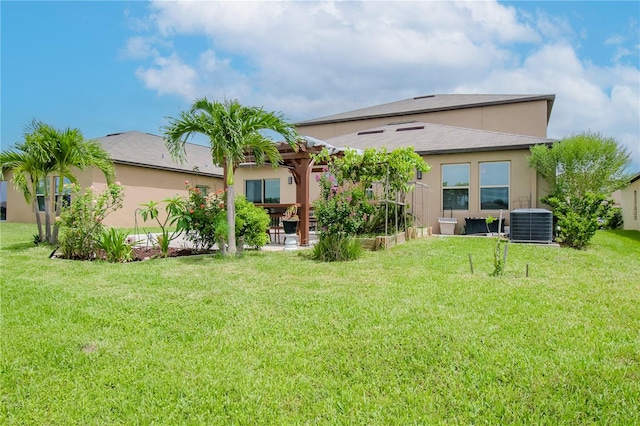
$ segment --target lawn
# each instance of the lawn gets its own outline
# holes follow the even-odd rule
[[[247,252],[240,260],[203,256],[122,264],[49,260],[50,248],[32,246],[35,225],[0,224],[2,345],[0,424],[399,424],[640,424],[640,232],[598,232],[587,251],[512,243],[504,277],[490,277],[492,240],[483,238],[437,238],[414,240],[384,252],[367,252],[359,261],[333,264],[316,263],[297,252]],[[473,256],[474,274],[470,272],[468,254]]]

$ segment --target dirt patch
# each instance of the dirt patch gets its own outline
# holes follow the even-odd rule
[[[161,249],[156,247],[136,247],[132,249],[132,257],[131,261],[144,261],[163,257]],[[167,253],[167,257],[178,257],[191,256],[203,254],[208,254],[193,249],[185,248],[178,248],[170,247]],[[94,259],[72,259],[75,260],[106,260],[106,255],[103,251],[99,251]],[[58,250],[54,250],[49,257],[56,258],[65,259]],[[213,253],[212,251],[207,253]]]
[[[132,248],[132,261],[140,261],[163,257],[160,248],[152,248],[154,247],[146,248]],[[178,248],[169,247],[167,254],[167,257],[176,257],[191,256],[199,254],[203,254],[202,253],[192,249]]]

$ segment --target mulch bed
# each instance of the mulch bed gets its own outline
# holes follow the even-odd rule
[[[132,261],[140,261],[163,257],[160,248],[155,248],[151,247],[149,248],[132,248]],[[177,248],[170,247],[168,250],[167,257],[176,257],[191,256],[199,254],[203,254],[202,253],[191,249]]]
[[[163,257],[161,249],[157,247],[134,247],[132,250],[132,261],[144,261]],[[190,249],[169,247],[167,254],[167,257],[177,257],[192,256],[201,254],[205,254],[205,253]],[[106,255],[100,251],[95,259],[90,260],[106,260]],[[50,258],[63,258],[59,252],[54,250],[51,254]]]

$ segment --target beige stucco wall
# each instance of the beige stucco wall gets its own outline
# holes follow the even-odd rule
[[[166,197],[187,196],[185,180],[192,186],[199,185],[209,186],[209,191],[214,191],[223,187],[223,182],[221,178],[194,175],[194,174],[124,165],[116,165],[116,178],[125,188],[125,194],[123,208],[111,214],[105,221],[108,226],[123,227],[133,227],[136,219],[136,211],[142,203],[146,203],[150,201],[160,201]],[[96,187],[106,184],[104,178],[97,170],[93,172],[93,182]],[[141,216],[137,215],[138,226],[143,224]],[[149,221],[146,226],[152,226],[153,222]],[[163,203],[160,208],[165,208]]]
[[[125,188],[123,208],[112,213],[105,220],[105,225],[119,227],[134,227],[136,217],[135,212],[142,204],[152,200],[157,201],[177,195],[187,195],[185,181],[187,180],[193,185],[208,185],[212,191],[222,188],[222,179],[191,174],[171,171],[116,164],[116,178]],[[35,216],[32,211],[32,207],[26,203],[22,194],[16,191],[9,182],[7,193],[7,222],[35,223]],[[103,175],[98,170],[76,171],[79,186],[88,187],[93,185],[95,191],[100,192],[106,188],[106,181]],[[139,226],[143,223],[141,218],[138,214],[137,218]],[[40,214],[44,222],[44,213]],[[152,226],[150,221],[147,226]],[[11,178],[10,174],[7,179]]]
[[[510,150],[478,153],[466,153],[424,156],[425,160],[431,167],[431,171],[424,174],[422,179],[415,182],[428,185],[428,189],[418,185],[413,193],[408,195],[407,202],[412,205],[412,210],[420,224],[433,227],[434,232],[439,232],[438,218],[451,216],[450,211],[442,212],[442,164],[468,163],[470,167],[469,210],[454,210],[452,215],[458,219],[456,233],[461,233],[465,217],[474,217],[499,216],[499,210],[480,210],[479,162],[508,161],[510,164],[510,208],[548,208],[538,201],[545,195],[545,183],[534,170],[528,167],[527,158],[530,154],[529,150]],[[282,169],[275,171],[268,167],[243,167],[236,172],[237,193],[244,193],[244,182],[248,179],[281,178],[281,203],[295,202],[295,185],[287,185],[288,170]],[[316,173],[312,173],[310,181],[310,199],[312,203],[319,195],[319,186],[315,179]],[[510,210],[504,210],[503,215],[508,226]]]
[[[7,172],[4,177],[7,183],[7,222],[26,223],[35,223],[36,221],[32,204],[27,204],[22,193],[15,190],[12,181],[11,181],[13,177],[11,172]],[[87,180],[89,175],[85,172],[77,172],[76,176],[80,185],[85,185],[87,186],[91,184],[89,180]],[[53,190],[49,197],[49,201],[53,206],[54,198]],[[45,219],[45,215],[41,211],[40,216],[43,224]],[[50,185],[53,186],[53,176],[50,181]]]
[[[528,167],[527,158],[529,154],[529,150],[511,150],[505,151],[474,153],[465,153],[424,156],[425,160],[431,167],[431,171],[423,175],[421,182],[429,186],[429,190],[415,190],[414,213],[420,223],[432,226],[435,233],[439,233],[438,217],[455,217],[458,221],[456,228],[456,234],[461,233],[465,217],[486,217],[490,215],[499,218],[500,210],[480,210],[480,203],[479,163],[505,161],[510,163],[510,189],[509,194],[510,210],[502,210],[507,226],[509,222],[509,213],[511,209],[524,208],[546,208],[538,201],[543,191],[539,187],[537,173]],[[446,164],[459,164],[462,163],[470,164],[469,200],[469,210],[463,210],[443,211],[442,202],[442,166]],[[427,209],[422,209],[424,195],[426,199]]]
[[[298,128],[299,134],[325,139],[392,123],[416,121],[493,131],[542,137],[547,137],[547,100],[534,101],[442,111],[430,112],[417,114],[333,123],[304,126]]]
[[[621,204],[624,222],[623,225],[623,229],[628,230],[636,230],[640,231],[640,179],[639,179],[629,185],[621,191]]]

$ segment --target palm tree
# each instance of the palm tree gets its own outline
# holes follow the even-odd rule
[[[38,241],[45,241],[37,199],[37,187],[39,182],[43,182],[49,171],[46,157],[38,145],[33,142],[29,137],[25,136],[25,142],[15,143],[15,149],[6,151],[0,153],[0,179],[4,179],[4,173],[8,171],[12,171],[12,181],[15,189],[23,193],[25,200],[28,204],[32,204],[38,230]],[[47,241],[51,235],[47,235],[46,237]]]
[[[95,167],[102,171],[108,183],[112,183],[115,177],[114,167],[108,154],[97,141],[85,141],[80,130],[68,128],[62,131],[44,123],[34,120],[25,133],[24,142],[16,144],[16,150],[1,153],[0,157],[3,171],[11,169],[14,173],[13,182],[15,187],[23,193],[28,203],[33,201],[36,214],[36,220],[40,227],[40,219],[37,207],[36,187],[42,181],[44,185],[45,217],[45,240],[52,244],[57,244],[59,226],[55,224],[51,233],[51,218],[49,202],[49,181],[52,175],[58,176],[57,199],[55,207],[55,215],[59,216],[61,210],[65,179],[77,184],[73,169],[85,170],[90,167]]]
[[[174,160],[184,161],[185,157],[184,145],[186,140],[194,134],[202,134],[209,138],[213,163],[226,169],[227,200],[227,222],[230,229],[227,254],[232,255],[236,252],[235,232],[234,173],[238,165],[244,161],[246,154],[253,154],[256,164],[261,165],[268,160],[275,169],[282,159],[275,143],[261,134],[261,130],[272,130],[283,136],[288,144],[295,148],[297,133],[291,124],[287,123],[281,115],[271,112],[267,112],[260,108],[242,106],[238,101],[210,102],[205,97],[196,100],[189,111],[183,111],[178,119],[169,118],[169,125],[164,127],[167,148]]]
[[[109,184],[113,183],[115,176],[114,167],[109,155],[98,141],[85,140],[80,130],[76,128],[67,128],[61,131],[50,126],[42,125],[39,132],[39,137],[49,153],[52,164],[52,170],[58,178],[57,199],[55,206],[55,217],[61,214],[65,178],[74,183],[78,183],[72,169],[84,170],[93,167],[101,171]],[[51,243],[56,245],[58,238],[59,225],[55,223],[53,229]]]

